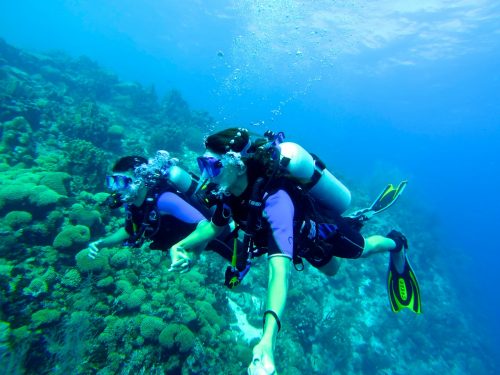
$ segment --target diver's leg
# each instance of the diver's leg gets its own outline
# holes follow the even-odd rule
[[[396,243],[392,239],[379,235],[375,235],[369,237],[365,239],[365,244],[363,252],[361,257],[368,257],[374,254],[379,253],[383,253],[395,249]]]
[[[325,266],[316,268],[318,269],[318,270],[327,276],[335,276],[337,273],[340,267],[341,262],[339,258],[333,257],[332,258]]]

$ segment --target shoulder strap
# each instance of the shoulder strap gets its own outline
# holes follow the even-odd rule
[[[259,177],[253,185],[251,195],[249,199],[249,206],[247,224],[247,234],[252,237],[254,236],[257,230],[257,226],[262,212],[262,208],[264,200],[264,197],[266,181],[263,177]]]
[[[143,209],[144,213],[141,222],[137,228],[136,224],[132,220],[132,228],[133,232],[131,236],[126,241],[124,245],[134,247],[140,247],[143,243],[145,239],[145,233],[150,225],[148,221],[151,219],[151,215],[155,208],[159,193],[154,191],[156,189],[152,189],[152,191],[148,191],[148,193],[143,204]],[[158,212],[156,212],[155,219],[160,220],[161,218]],[[157,231],[159,228],[159,222],[156,229]],[[154,235],[156,231],[155,232],[150,235]]]

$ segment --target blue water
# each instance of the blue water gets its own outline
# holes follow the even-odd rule
[[[179,89],[192,107],[208,110],[221,124],[247,126],[258,132],[266,129],[285,130],[291,140],[297,140],[323,157],[331,169],[358,183],[372,195],[384,184],[408,177],[410,182],[404,198],[429,214],[429,226],[439,230],[441,241],[427,251],[439,254],[445,272],[463,295],[463,305],[455,308],[468,309],[482,331],[490,332],[485,342],[493,341],[492,350],[500,353],[498,313],[500,307],[499,244],[496,236],[500,221],[499,178],[500,112],[500,6],[493,0],[455,2],[450,0],[405,1],[402,6],[390,1],[366,2],[353,0],[344,2],[275,0],[247,1],[68,1],[20,1],[0,3],[0,36],[13,45],[35,51],[59,49],[76,56],[87,55],[124,79],[155,86],[160,94],[173,87]]]

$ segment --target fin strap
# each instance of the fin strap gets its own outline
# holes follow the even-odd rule
[[[263,327],[265,324],[266,315],[268,314],[272,315],[275,319],[278,327],[278,334],[281,329],[281,323],[279,318],[277,314],[277,313],[272,310],[266,310],[263,315]]]

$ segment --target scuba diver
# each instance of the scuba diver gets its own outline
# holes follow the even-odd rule
[[[206,153],[197,159],[202,173],[201,179],[206,178],[218,185],[216,207],[210,222],[206,225],[197,227],[195,231],[170,248],[171,270],[183,271],[191,261],[191,253],[203,243],[217,237],[232,217],[237,226],[245,232],[245,246],[248,259],[267,253],[269,274],[266,307],[263,317],[263,335],[253,350],[253,358],[248,368],[248,374],[275,374],[274,348],[281,323],[287,297],[288,281],[292,265],[301,270],[303,258],[327,275],[334,275],[339,269],[339,258],[356,258],[379,252],[390,252],[390,264],[388,285],[392,309],[396,311],[406,306],[420,313],[420,296],[417,281],[406,258],[407,240],[403,234],[393,230],[386,237],[378,235],[365,238],[359,233],[363,223],[374,214],[384,210],[393,203],[404,189],[406,181],[395,188],[390,185],[371,207],[347,217],[341,216],[350,204],[350,191],[330,173],[319,159],[314,157],[297,144],[283,141],[284,135],[267,132],[266,137],[252,141],[248,130],[241,128],[230,128],[208,136],[205,141]]]
[[[128,156],[120,158],[113,166],[111,175],[107,176],[106,181],[107,188],[112,192],[106,203],[111,208],[125,207],[126,218],[124,226],[112,234],[89,244],[89,257],[95,258],[101,247],[107,247],[119,244],[134,248],[140,248],[146,241],[151,241],[148,248],[166,251],[174,244],[186,236],[198,227],[207,224],[207,217],[212,216],[205,200],[212,185],[199,186],[198,178],[178,167],[176,159],[170,158],[169,153],[165,151],[158,151],[155,157],[149,160],[140,156]],[[207,247],[230,261],[236,258],[236,253],[242,249],[241,245],[227,225],[222,234],[211,242]],[[234,264],[234,283],[239,283],[248,270],[244,257],[240,255],[241,261]],[[200,244],[202,250],[205,244]]]

